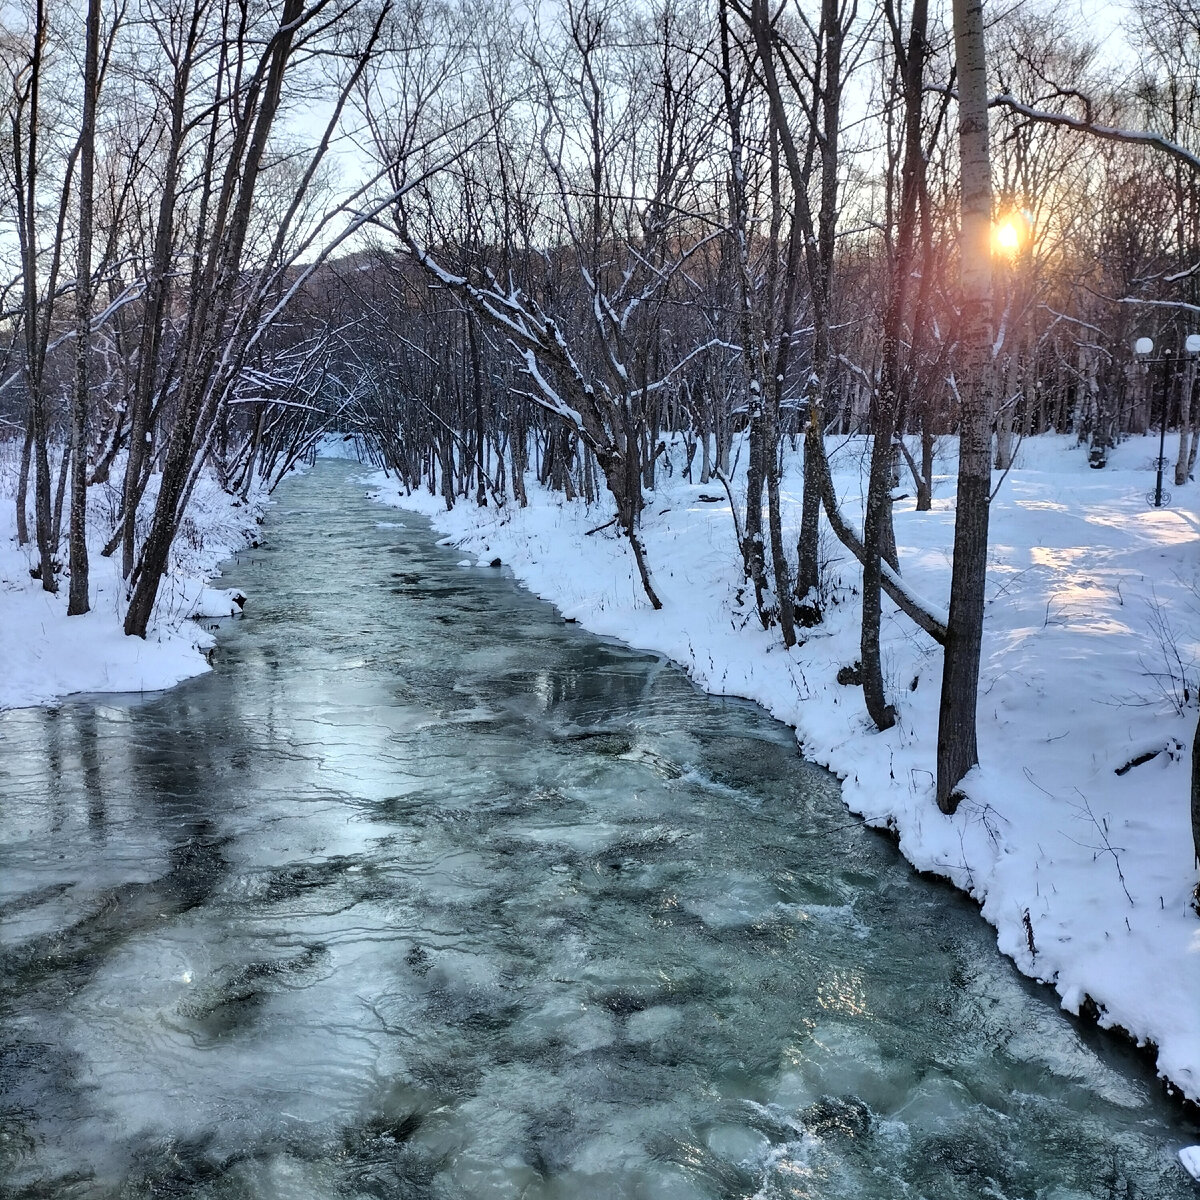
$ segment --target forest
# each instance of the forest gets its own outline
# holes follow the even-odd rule
[[[734,437],[745,435],[748,469],[733,504],[739,548],[759,619],[789,646],[820,618],[819,514],[864,565],[861,677],[871,718],[882,729],[894,720],[878,665],[881,592],[947,648],[938,802],[950,812],[957,784],[976,756],[972,723],[991,468],[1005,472],[1022,437],[1072,431],[1100,470],[1116,440],[1155,428],[1179,432],[1174,485],[1185,486],[1196,463],[1195,354],[1186,349],[1199,294],[1200,19],[1182,1],[1131,10],[1132,57],[1118,69],[1085,36],[1029,7],[959,18],[926,3],[771,8],[767,3],[572,4],[537,17],[498,5],[149,3],[89,4],[86,15],[41,1],[5,11],[1,415],[17,453],[16,530],[44,590],[68,587],[73,614],[88,608],[88,488],[104,494],[103,555],[119,555],[128,591],[125,632],[144,637],[194,481],[209,465],[231,494],[278,481],[326,428],[359,431],[406,484],[481,504],[523,503],[526,472],[568,495],[608,496],[652,606],[659,605],[638,525],[668,438],[684,439],[687,471],[729,487]],[[911,487],[920,510],[931,505],[934,446],[945,435],[961,437],[957,563],[949,618],[905,590],[892,534],[891,496]],[[873,447],[861,530],[842,517],[823,449],[825,434],[866,433]],[[794,546],[783,541],[779,479],[785,458],[803,453],[802,531]]]
[[[1061,1052],[1018,1048],[1042,1010],[987,974],[962,913],[918,876],[896,884],[890,854],[970,895],[1021,972],[1056,989],[1062,1007],[1147,1049],[1173,1106],[1127,1138],[1138,1167],[1108,1183],[1113,1198],[1183,1166],[1200,1179],[1193,1106],[1200,1101],[1200,761],[1196,463],[1200,436],[1200,11],[1193,0],[1130,0],[1118,31],[1039,5],[957,0],[562,0],[15,0],[0,7],[0,743],[0,848],[44,833],[13,887],[24,930],[0,957],[19,1004],[38,1006],[37,972],[116,970],[104,986],[123,996],[122,955],[203,908],[228,958],[208,973],[173,942],[157,951],[189,998],[170,1010],[193,1043],[225,1052],[275,1004],[305,1013],[327,981],[340,1026],[384,1057],[424,1022],[440,1031],[438,1068],[412,1067],[413,1110],[372,1132],[338,1132],[338,1162],[405,1154],[421,1121],[458,1103],[459,1040],[507,1069],[536,1042],[571,1104],[576,1037],[613,1078],[650,1045],[673,1073],[705,1038],[670,1039],[722,1010],[710,980],[758,980],[778,1001],[762,1072],[729,1082],[726,1065],[760,1052],[721,1040],[760,1033],[753,1014],[706,1033],[716,1057],[695,1075],[764,1099],[752,1130],[704,1125],[705,1190],[654,1190],[688,1155],[648,1139],[631,1195],[750,1195],[760,1176],[713,1146],[753,1147],[762,1179],[827,1137],[873,1132],[882,1113],[958,1112],[957,1088],[994,1075],[999,1114],[1032,1075],[1090,1082],[1077,1110],[1125,1132],[1128,1105],[1071,1027]],[[979,1043],[943,1095],[940,1050],[891,1090],[882,1050],[832,1051],[838,1087],[771,1073],[842,1044],[822,1021],[874,1019],[866,993],[898,997],[884,927],[904,935],[896,960],[947,978],[917,1016]],[[293,921],[309,894],[382,929],[420,892],[422,937],[476,887],[496,929],[518,910],[523,931],[464,967],[438,932],[381,967]],[[1033,1182],[994,1183],[1017,1155],[998,1133],[971,1179],[959,1146],[879,1150],[907,1185],[933,1162],[971,1195],[1032,1194]],[[609,938],[662,958],[704,950],[672,983],[618,985],[557,956],[586,940],[619,977]],[[551,1038],[506,991],[522,976],[571,991],[572,1020]],[[558,1178],[545,1130],[504,1152],[514,1180]],[[246,948],[222,905],[239,895],[278,926],[278,945]],[[109,827],[163,871],[109,886]],[[197,1142],[161,1170],[180,1188],[192,1157],[232,1179],[253,1168]],[[604,801],[558,845],[547,812],[573,812],[592,785]],[[96,881],[61,882],[61,820]],[[433,844],[480,873],[460,886],[419,857]],[[48,938],[42,909],[78,897],[88,914]],[[311,853],[256,840],[263,824],[296,822]],[[1078,1195],[1098,1169],[1094,1148],[1055,1178]],[[801,951],[817,929],[833,951],[819,982]],[[420,514],[421,531],[372,517],[383,504]],[[603,1085],[589,1076],[588,1120],[610,1121]],[[145,700],[207,664],[215,682]],[[379,981],[406,970],[406,1011]],[[481,1196],[488,1168],[445,1194]],[[477,773],[487,793],[468,802],[454,789]],[[796,1005],[816,1015],[785,1045]],[[112,708],[66,696],[124,693]],[[824,881],[805,891],[808,846]],[[226,562],[239,587],[207,587]],[[575,625],[613,644],[570,642]]]

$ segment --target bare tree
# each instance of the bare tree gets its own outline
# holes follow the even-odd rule
[[[541,173],[528,181],[541,200],[516,196],[512,174],[505,185],[505,214],[525,216],[524,228],[495,237],[495,255],[483,241],[455,265],[447,256],[458,252],[436,219],[449,189],[461,208],[461,180],[447,179],[418,206],[415,192],[395,211],[395,229],[417,262],[510,347],[529,381],[529,399],[559,422],[547,445],[550,461],[564,462],[576,444],[584,449],[584,486],[594,460],[616,507],[615,523],[628,539],[644,591],[654,608],[660,607],[640,531],[645,485],[660,447],[651,436],[671,382],[714,341],[665,351],[664,306],[677,303],[688,266],[703,272],[715,233],[696,233],[687,216],[696,209],[698,162],[712,139],[694,52],[695,25],[663,10],[657,38],[649,38],[639,21],[627,26],[617,8],[587,1],[564,9],[557,38],[527,47],[538,113],[527,127],[530,154]],[[394,155],[386,138],[376,138],[382,152]]]
[[[8,172],[16,215],[17,237],[21,255],[23,366],[29,405],[27,445],[31,447],[34,472],[35,527],[39,561],[37,571],[45,591],[57,591],[52,509],[52,486],[48,447],[50,418],[47,393],[47,357],[62,258],[63,235],[69,201],[69,181],[76,157],[73,151],[62,168],[57,218],[45,272],[45,286],[41,287],[42,246],[43,156],[41,140],[46,119],[43,107],[51,28],[45,0],[37,0],[33,10],[28,48],[8,60],[14,100],[9,110],[10,138]],[[24,524],[25,488],[18,488],[19,526]],[[26,451],[22,463],[22,481],[26,477],[30,456]]]
[[[745,515],[738,524],[745,574],[755,589],[756,605],[764,626],[768,626],[778,617],[786,646],[795,642],[791,597],[785,561],[777,561],[774,604],[769,599],[762,517],[763,493],[770,477],[777,506],[778,488],[776,391],[766,397],[766,333],[751,267],[752,226],[749,199],[751,189],[744,136],[744,117],[748,114],[751,77],[735,78],[727,0],[720,0],[718,8],[720,50],[719,69],[729,134],[729,219],[736,286],[736,310],[748,430]],[[776,206],[771,226],[773,236],[776,229]],[[777,235],[772,237],[769,253],[775,250]]]
[[[863,592],[860,649],[860,667],[867,712],[881,731],[895,724],[895,710],[885,697],[880,650],[882,558],[886,555],[893,570],[898,570],[892,529],[891,494],[894,459],[893,443],[898,430],[902,382],[902,340],[909,317],[910,291],[918,244],[918,215],[924,191],[923,107],[928,15],[926,0],[914,0],[906,43],[902,39],[900,23],[890,4],[886,5],[894,58],[901,85],[904,129],[899,201],[895,214],[896,237],[888,273],[888,296],[883,320],[881,364],[873,424],[873,441],[863,526]]]
[[[285,78],[300,56],[321,54],[321,39],[336,35],[356,6],[352,0],[340,12],[326,13],[323,5],[306,9],[302,0],[284,0],[255,60],[248,53],[250,44],[245,30],[220,52],[228,57],[229,91],[212,110],[199,227],[209,231],[207,246],[197,244],[175,373],[171,382],[173,417],[151,523],[132,575],[132,590],[125,620],[126,634],[145,636],[160,583],[168,567],[170,547],[208,446],[218,411],[232,393],[249,355],[310,273],[351,231],[369,219],[376,209],[362,214],[327,245],[305,271],[294,271],[295,258],[311,248],[333,214],[323,214],[298,241],[292,237],[348,97],[357,85],[379,39],[388,10],[384,9],[368,27],[362,46],[346,54],[351,68],[340,86],[325,132],[293,185],[291,196],[261,245],[262,266],[246,281],[244,254],[252,227],[255,197],[275,121],[283,101]],[[232,109],[232,132],[220,167],[214,150],[223,129],[216,122],[228,109]],[[357,195],[334,209],[342,212]],[[286,283],[289,271],[298,278]]]
[[[81,615],[89,610],[89,570],[86,534],[89,379],[92,303],[92,279],[93,197],[96,149],[96,113],[99,83],[100,33],[100,0],[89,0],[85,30],[84,89],[80,134],[80,171],[78,203],[78,238],[76,280],[76,319],[75,338],[76,376],[70,423],[70,460],[71,482],[69,547],[70,574],[68,615]]]
[[[959,106],[958,136],[961,178],[961,257],[962,295],[960,375],[959,467],[949,614],[939,713],[936,800],[943,812],[953,812],[958,804],[960,781],[978,761],[976,709],[982,640],[990,500],[992,400],[991,249],[992,202],[988,134],[988,96],[982,0],[955,0],[953,7]]]

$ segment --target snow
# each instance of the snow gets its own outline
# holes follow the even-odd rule
[[[1200,1181],[1200,1145],[1183,1148],[1179,1152],[1179,1157],[1184,1167],[1195,1180]]]
[[[354,461],[363,461],[362,446],[361,440],[353,434],[326,433],[319,438],[315,447],[317,456],[324,458],[344,459]]]
[[[203,652],[213,645],[212,633],[189,617],[216,618],[240,611],[236,592],[210,589],[206,585],[222,561],[254,540],[266,499],[255,495],[247,504],[234,500],[208,476],[199,479],[171,558],[171,571],[164,580],[147,640],[123,635],[124,604],[119,552],[106,559],[100,552],[113,526],[118,504],[119,464],[113,468],[112,483],[91,488],[89,494],[90,613],[67,618],[67,576],[62,574],[58,594],[46,593],[28,572],[36,557],[34,546],[18,547],[15,530],[16,461],[11,442],[0,448],[0,642],[0,709],[51,703],[73,693],[154,691],[209,669]],[[153,501],[156,479],[152,479],[146,500],[147,512]]]
[[[751,698],[794,727],[804,753],[842,778],[845,804],[873,825],[891,827],[913,866],[949,879],[974,897],[997,932],[998,947],[1024,972],[1057,988],[1067,1011],[1094,1010],[1100,1022],[1156,1047],[1158,1072],[1193,1101],[1200,1101],[1200,923],[1189,902],[1196,880],[1189,821],[1190,753],[1200,672],[1200,579],[1195,537],[1200,520],[1195,486],[1176,488],[1171,508],[1148,506],[1158,437],[1132,439],[1115,448],[1104,471],[1092,470],[1074,438],[1050,436],[1025,441],[993,505],[979,716],[981,765],[965,780],[965,798],[954,818],[941,815],[932,799],[942,652],[884,598],[884,677],[900,720],[882,735],[868,721],[859,688],[836,684],[837,670],[858,660],[858,565],[825,530],[827,621],[791,652],[759,625],[741,574],[729,504],[681,478],[679,447],[672,476],[662,474],[644,515],[644,537],[663,611],[653,611],[641,591],[628,545],[610,529],[586,535],[611,515],[604,504],[567,503],[528,480],[530,506],[483,509],[464,501],[447,513],[440,495],[409,494],[381,474],[370,478],[379,500],[426,514],[443,540],[484,566],[498,557],[520,582],[593,631],[671,657],[708,691]],[[905,586],[936,603],[948,598],[955,462],[952,447],[939,456],[933,512],[918,514],[911,496],[896,503],[896,531]],[[868,463],[865,440],[830,441],[836,480],[848,517],[859,524]],[[794,546],[799,524],[799,456],[790,457],[784,485],[786,541]]]
[[[191,613],[192,619],[217,619],[239,614],[243,610],[247,597],[238,589],[216,589],[203,587]]]

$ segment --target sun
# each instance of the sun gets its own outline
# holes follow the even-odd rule
[[[1025,213],[1018,211],[1011,211],[993,225],[993,251],[1014,259],[1028,244],[1031,231],[1031,222]]]
[[[1010,218],[1001,223],[995,230],[995,238],[998,248],[1007,254],[1014,254],[1020,249],[1021,241],[1021,232],[1014,221]]]

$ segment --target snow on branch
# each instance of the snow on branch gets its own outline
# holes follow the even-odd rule
[[[595,386],[585,375],[556,322],[538,311],[531,312],[521,301],[517,292],[503,293],[498,287],[482,288],[472,284],[466,277],[450,274],[413,237],[407,229],[401,229],[401,235],[416,261],[464,304],[480,313],[507,335],[508,341],[520,355],[527,373],[536,385],[536,390],[528,394],[537,404],[568,422],[590,447],[598,451],[603,448],[601,402]],[[582,401],[586,409],[570,403],[547,377],[539,358],[566,380],[569,391]]]
[[[1200,314],[1200,305],[1180,301],[1148,299],[1128,296],[1119,298],[1116,303],[1142,306],[1163,307],[1193,313]]]
[[[743,349],[738,345],[731,343],[719,338],[714,338],[697,346],[689,352],[661,378],[653,382],[647,384],[643,390],[648,394],[658,391],[665,387],[674,376],[684,369],[696,357],[712,349],[726,349],[731,351],[735,357],[740,356]]]
[[[1160,134],[1149,131],[1129,130],[1100,124],[1091,120],[1072,117],[1068,115],[1034,108],[1007,94],[1000,94],[991,99],[988,106],[1005,108],[1036,122],[1068,128],[1107,140],[1144,145],[1162,151],[1200,174],[1200,157]]]
[[[145,289],[145,283],[138,281],[129,285],[100,312],[91,317],[89,327],[90,333],[96,333],[112,320],[118,311],[141,297]],[[77,335],[77,329],[71,328],[47,344],[46,353],[51,353],[63,345],[74,340]],[[0,393],[25,377],[25,367],[21,366],[6,377],[0,379]]]
[[[565,401],[540,370],[533,349],[524,349],[523,356],[526,371],[536,384],[539,389],[538,393],[526,393],[530,398],[543,407],[572,423],[586,443],[590,445],[591,441],[586,432],[581,415]]]

